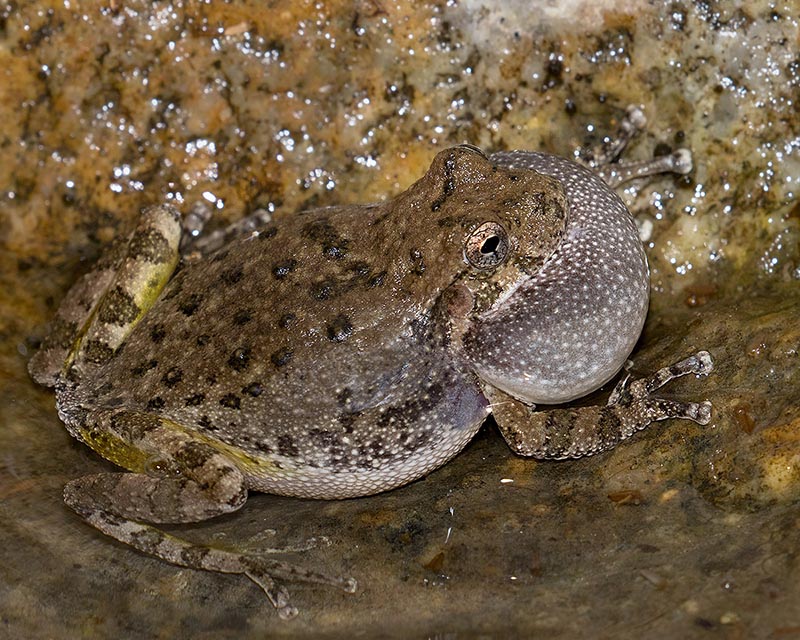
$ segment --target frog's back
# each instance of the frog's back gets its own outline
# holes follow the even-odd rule
[[[117,356],[83,384],[82,394],[101,406],[156,413],[223,445],[251,470],[255,488],[291,494],[341,496],[356,474],[359,494],[368,493],[363,484],[373,482],[377,491],[386,487],[386,474],[396,474],[398,484],[420,471],[403,464],[451,431],[456,447],[440,441],[426,457],[438,467],[453,448],[462,448],[486,415],[485,402],[473,380],[448,365],[446,352],[432,348],[433,319],[429,312],[443,285],[424,259],[441,252],[442,247],[416,247],[412,233],[380,233],[386,205],[315,210],[300,214],[283,226],[269,226],[252,237],[239,239],[198,262],[187,264],[177,273],[151,311],[138,324]],[[374,470],[391,463],[382,478]],[[308,475],[308,481],[297,482],[299,470]],[[275,464],[286,472],[275,473]]]

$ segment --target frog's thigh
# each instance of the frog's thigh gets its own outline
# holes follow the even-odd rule
[[[120,262],[112,281],[99,301],[95,312],[91,315],[76,349],[67,362],[80,375],[90,368],[103,366],[111,358],[133,329],[152,306],[171,277],[179,258],[179,247],[181,232],[179,212],[171,206],[154,206],[143,211],[138,224],[126,246],[125,255]]]
[[[50,334],[29,364],[29,370],[35,381],[51,386],[55,384],[59,373],[71,365],[80,373],[91,367],[101,366],[111,358],[133,328],[152,305],[171,276],[178,260],[178,247],[180,240],[180,214],[171,206],[157,206],[144,209],[136,228],[127,240],[114,243],[98,262],[90,273],[86,274],[68,293],[60,306],[52,325]]]
[[[612,448],[620,441],[645,428],[652,422],[672,418],[690,419],[701,424],[708,424],[712,408],[708,401],[700,403],[682,402],[653,397],[652,393],[674,378],[689,374],[708,374],[712,369],[712,360],[706,351],[700,353],[660,370],[648,378],[632,381],[628,378],[619,383],[612,393],[608,405],[560,409],[539,412],[502,392],[493,389],[488,391],[494,417],[509,446],[518,454],[544,459],[563,459],[595,454]]]
[[[61,302],[59,308],[39,349],[28,362],[29,373],[35,381],[46,386],[54,386],[58,377],[69,355],[96,309],[105,292],[114,279],[115,274],[126,253],[125,248],[128,239],[119,239],[111,244],[91,270],[80,278],[70,289]]]
[[[91,475],[70,482],[65,489],[65,498],[68,504],[84,517],[96,510],[111,513],[119,517],[158,523],[179,523],[199,521],[238,509],[246,501],[247,489],[244,475],[226,455],[182,430],[180,426],[162,417],[144,412],[97,410],[86,416],[83,438],[104,457],[134,470],[130,472],[116,472]]]

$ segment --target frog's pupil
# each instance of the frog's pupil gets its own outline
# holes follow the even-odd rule
[[[498,248],[500,243],[500,239],[497,235],[493,235],[486,239],[483,243],[480,248],[480,252],[483,254],[488,254],[495,253]]]

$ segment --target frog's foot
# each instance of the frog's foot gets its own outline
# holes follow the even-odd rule
[[[693,169],[691,152],[683,147],[672,153],[643,161],[615,162],[621,155],[633,137],[645,128],[647,121],[642,107],[633,104],[626,109],[625,115],[621,120],[616,134],[605,138],[601,145],[583,156],[582,160],[612,188],[634,179],[666,173],[687,174]]]
[[[293,617],[297,614],[297,609],[290,604],[288,593],[279,581],[313,583],[333,586],[341,589],[347,593],[355,593],[357,589],[357,581],[350,577],[331,576],[326,574],[307,570],[291,564],[254,555],[246,555],[232,554],[236,557],[231,559],[237,567],[245,569],[231,572],[245,574],[262,589],[278,612],[279,616],[285,619]]]
[[[621,184],[639,178],[666,173],[675,173],[681,175],[687,175],[693,168],[691,152],[687,149],[682,148],[670,154],[643,161],[622,162],[615,164],[609,164],[595,169],[595,171],[611,188],[615,188]]]
[[[291,603],[283,582],[315,583],[335,586],[349,593],[354,593],[358,585],[353,578],[333,576],[299,567],[289,563],[265,557],[265,553],[241,553],[193,543],[168,533],[133,517],[164,522],[172,521],[183,522],[200,520],[239,508],[244,501],[241,491],[233,490],[226,500],[220,495],[211,500],[199,495],[204,490],[183,479],[155,479],[149,475],[129,473],[107,473],[83,477],[66,484],[64,501],[88,523],[107,535],[140,551],[176,565],[206,571],[246,575],[261,588],[282,618],[295,617],[297,610]],[[181,506],[174,502],[189,495],[193,495],[189,504]]]
[[[701,351],[646,378],[633,380],[628,375],[614,389],[606,406],[595,406],[539,411],[497,390],[488,389],[487,393],[492,403],[493,414],[504,437],[512,449],[519,454],[544,459],[563,459],[595,454],[612,448],[620,441],[643,429],[653,422],[673,418],[689,419],[703,425],[710,421],[712,405],[709,401],[699,403],[675,401],[652,396],[655,391],[673,379],[687,374],[706,375],[712,371],[713,365],[710,353]]]
[[[103,508],[87,495],[87,488],[105,485],[105,491],[118,484],[121,476],[126,476],[126,491],[141,489],[143,495],[153,495],[166,492],[162,489],[153,489],[150,477],[143,479],[135,474],[103,474],[78,479],[67,484],[64,494],[65,502],[87,522],[107,535],[142,552],[178,566],[213,572],[246,575],[263,590],[281,618],[288,619],[297,615],[297,609],[291,604],[288,592],[282,582],[314,583],[335,586],[349,593],[356,592],[357,584],[353,578],[331,576],[265,557],[265,553],[241,553],[193,543],[165,532],[147,523],[123,517]],[[136,484],[149,485],[136,488]]]
[[[226,245],[231,241],[239,237],[256,236],[272,222],[272,214],[264,209],[257,209],[252,214],[233,223],[223,229],[219,229],[208,233],[203,233],[204,226],[212,216],[212,208],[205,203],[201,202],[192,207],[184,220],[183,229],[183,239],[181,243],[181,253],[184,258],[190,260],[207,255]]]
[[[672,418],[690,419],[702,425],[707,425],[711,417],[711,404],[708,400],[701,403],[675,401],[651,397],[655,391],[674,379],[688,374],[707,375],[713,370],[713,361],[708,351],[700,351],[687,358],[667,367],[662,368],[647,378],[632,380],[629,375],[619,382],[609,397],[608,407],[617,407],[623,412],[637,411],[644,415],[638,418],[640,423],[644,418],[648,422]]]

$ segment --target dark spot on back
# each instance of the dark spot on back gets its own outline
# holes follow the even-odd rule
[[[278,325],[280,328],[287,329],[293,325],[296,319],[296,315],[290,312],[282,315],[278,322]]]
[[[244,309],[237,312],[234,316],[233,320],[234,324],[240,326],[245,324],[252,319],[252,311],[248,309]]]
[[[361,414],[361,412],[348,412],[337,415],[337,419],[342,426],[345,433],[353,433],[354,429],[353,425],[357,419]]]
[[[223,406],[229,408],[236,409],[240,409],[240,398],[234,394],[227,394],[221,398],[219,402]]]
[[[152,398],[148,401],[146,406],[148,410],[158,410],[162,409],[165,405],[165,400],[162,398],[157,396]]]
[[[293,356],[293,351],[288,347],[284,346],[272,354],[270,358],[273,363],[277,367],[282,367],[289,363]]]
[[[385,270],[371,277],[368,281],[368,287],[372,288],[382,286],[385,280],[387,273]]]
[[[190,396],[185,399],[185,406],[198,406],[204,402],[205,398],[205,394],[201,393],[197,393]]]
[[[263,393],[264,389],[263,385],[257,381],[251,383],[243,388],[242,392],[253,397],[258,397]]]
[[[340,444],[340,438],[338,434],[327,429],[323,429],[313,428],[308,431],[308,435],[315,443],[318,447],[327,449],[333,445],[337,445]]]
[[[207,334],[201,334],[197,336],[196,340],[196,344],[199,346],[204,346],[208,345],[211,341],[211,337]]]
[[[89,362],[95,364],[102,364],[108,362],[114,355],[114,350],[104,342],[100,340],[95,339],[87,342],[83,348],[84,358]]]
[[[214,454],[214,449],[207,445],[199,442],[190,441],[177,449],[173,454],[173,458],[180,468],[194,469],[198,469],[204,465]],[[198,479],[201,484],[202,489],[202,481]]]
[[[347,268],[351,275],[350,281],[354,284],[358,280],[363,280],[369,276],[371,271],[370,265],[365,261],[355,261]]]
[[[332,279],[327,278],[327,279],[321,281],[313,284],[310,289],[310,293],[313,298],[320,301],[327,300],[335,296],[336,284]]]
[[[294,441],[291,435],[285,434],[278,437],[277,441],[279,454],[288,457],[297,457],[299,453],[299,450]]]
[[[233,352],[228,360],[228,365],[236,371],[241,372],[247,368],[249,364],[251,356],[251,349],[248,347],[240,347]]]
[[[272,270],[273,276],[277,279],[283,279],[289,275],[296,267],[298,263],[295,259],[288,259],[274,265]]]
[[[342,259],[347,256],[348,244],[347,240],[339,240],[338,244],[325,244],[322,251],[324,256],[329,259]]]
[[[334,342],[342,342],[349,338],[353,331],[353,327],[348,317],[343,314],[340,314],[335,318],[327,328],[327,333],[328,339]]]
[[[178,305],[180,310],[184,315],[189,316],[193,315],[200,305],[202,299],[202,295],[198,293],[192,293],[182,300]]]
[[[198,426],[206,429],[212,431],[216,431],[217,429],[212,423],[208,415],[202,415],[197,422]]]
[[[266,443],[261,441],[254,442],[256,449],[263,453],[268,454],[273,453],[273,448]]]
[[[151,328],[150,336],[152,341],[157,344],[163,341],[166,335],[166,330],[163,324],[157,324]]]
[[[411,268],[412,273],[417,275],[421,275],[424,273],[425,269],[424,257],[421,251],[417,248],[413,248],[410,252]]]
[[[235,284],[241,280],[244,274],[241,266],[236,266],[221,273],[220,278],[225,284],[231,285]]]
[[[151,359],[149,360],[143,361],[139,364],[133,367],[131,370],[132,375],[136,377],[141,377],[148,371],[157,367],[158,363],[155,359]]]
[[[181,369],[177,367],[172,367],[163,375],[161,380],[163,384],[169,388],[174,388],[182,379],[183,374]]]

